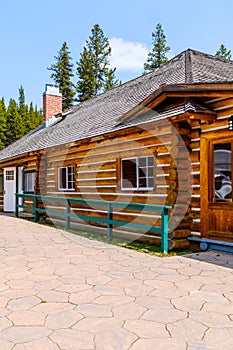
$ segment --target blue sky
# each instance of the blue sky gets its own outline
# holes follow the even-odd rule
[[[170,56],[173,56],[188,48],[214,54],[222,43],[233,52],[233,27],[232,22],[233,0],[223,0],[219,2],[208,0],[175,0],[160,1],[152,0],[139,1],[135,0],[105,0],[101,1],[91,0],[87,1],[71,0],[9,0],[1,2],[0,39],[1,54],[0,59],[0,97],[4,96],[7,102],[10,97],[18,99],[18,89],[20,85],[24,86],[27,103],[32,101],[40,107],[45,83],[51,83],[50,73],[46,68],[54,62],[54,58],[64,41],[67,41],[74,63],[78,60],[85,41],[88,37],[94,24],[98,23],[110,41],[112,48],[112,64],[117,67],[117,76],[123,81],[131,79],[141,74],[147,53],[151,46],[151,34],[157,23],[161,23],[167,38],[167,43],[171,48]]]

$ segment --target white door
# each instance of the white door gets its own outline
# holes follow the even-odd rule
[[[15,202],[16,182],[16,168],[4,168],[4,211],[9,212],[14,212],[15,210]]]

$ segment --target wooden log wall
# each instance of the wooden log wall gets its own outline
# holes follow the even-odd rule
[[[186,208],[191,189],[185,186],[182,192],[182,186],[186,185],[188,163],[185,158],[187,154],[180,144],[180,138],[174,134],[174,129],[166,120],[158,123],[153,123],[142,129],[138,128],[116,132],[106,138],[96,137],[84,142],[78,142],[67,146],[57,147],[46,151],[47,164],[46,181],[46,195],[61,196],[63,192],[65,196],[86,199],[92,199],[113,201],[130,202],[164,205],[176,205],[177,214],[186,214],[179,227],[173,230],[170,235],[170,248],[181,248],[189,246],[186,238],[190,233],[190,225],[193,219],[184,212]],[[120,183],[121,175],[120,171],[121,159],[142,156],[155,155],[155,189],[150,191],[134,191],[122,190]],[[114,213],[114,219],[124,221],[131,221],[153,226],[160,224],[160,218],[152,213],[142,212],[138,215],[137,213],[130,213],[125,210],[116,209]],[[74,191],[62,192],[58,190],[58,167],[74,165],[76,181]],[[106,217],[106,212],[104,208],[78,207],[73,206],[73,211],[80,214],[93,216]],[[190,125],[180,123],[177,127],[182,134],[182,143],[185,147],[191,143],[190,136]],[[46,208],[64,211],[65,207],[55,203],[51,203]],[[176,202],[178,190],[183,193],[180,194],[181,199],[178,206]],[[130,228],[122,227],[122,231],[140,231]],[[179,180],[177,176],[177,166],[179,170]],[[157,235],[149,232],[153,236]]]

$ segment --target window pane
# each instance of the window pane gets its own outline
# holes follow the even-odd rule
[[[35,178],[35,172],[25,172],[24,175],[24,192],[34,192]]]
[[[231,143],[223,143],[214,145],[214,195],[215,199],[232,199],[232,168]]]
[[[14,170],[6,170],[6,180],[14,180]]]
[[[66,188],[66,168],[65,169],[64,167],[59,169],[60,171],[60,181],[59,188],[64,189]]]
[[[146,157],[143,157],[138,159],[138,163],[139,167],[145,167],[146,165]]]
[[[150,166],[154,166],[154,157],[148,157],[148,165]]]
[[[68,187],[66,188],[70,189],[73,189],[74,187],[74,167],[68,167]]]
[[[122,187],[125,188],[136,188],[137,186],[137,182],[136,165],[135,161],[137,161],[133,159],[131,160],[122,160]]]
[[[152,177],[153,178],[148,178],[148,187],[152,188],[153,186],[154,188],[154,178]]]

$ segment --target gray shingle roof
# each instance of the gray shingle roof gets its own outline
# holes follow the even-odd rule
[[[30,133],[0,152],[0,161],[6,159],[22,154],[37,150],[68,143],[78,140],[116,130],[126,126],[119,124],[121,116],[134,108],[146,98],[162,86],[176,84],[211,83],[233,82],[233,62],[189,49],[181,53],[159,68],[152,72],[141,76],[107,92],[86,101],[73,107],[64,120],[58,122],[44,129],[40,128],[34,132]]]

